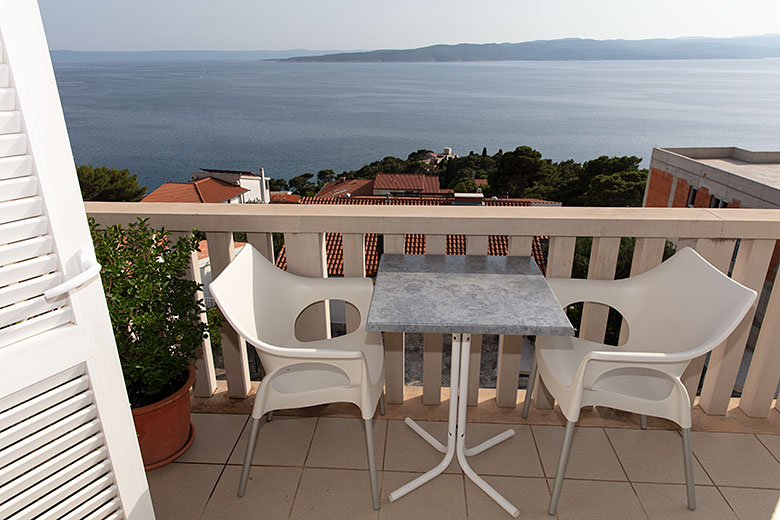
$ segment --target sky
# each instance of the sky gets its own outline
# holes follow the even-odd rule
[[[38,0],[51,49],[88,50],[281,50],[285,49],[358,50],[419,47],[433,44],[514,42],[571,37],[602,39],[634,39],[703,36],[721,37],[780,33],[780,0],[527,0],[43,0]]]

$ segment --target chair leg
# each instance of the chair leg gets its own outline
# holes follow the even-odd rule
[[[552,495],[547,513],[554,516],[556,514],[558,503],[560,497],[564,476],[566,469],[570,452],[574,430],[575,421],[567,421],[563,443],[558,463]]]
[[[693,460],[691,444],[691,435],[690,428],[683,428],[682,431],[683,451],[688,504],[688,508],[691,510],[696,510],[696,503],[694,477]]]
[[[643,414],[640,414],[640,426],[642,430],[647,430],[647,416]]]
[[[239,485],[238,494],[239,497],[243,497],[246,489],[248,478],[255,449],[260,423],[260,418],[252,418],[251,421],[252,421],[249,438]]]
[[[271,422],[273,419],[273,411],[271,411],[266,414],[266,420],[267,422]]]
[[[380,395],[379,402],[379,412],[381,416],[385,416],[386,412],[385,403],[385,396],[384,392]]]
[[[370,482],[372,495],[372,504],[374,510],[380,510],[379,489],[376,462],[376,457],[374,437],[373,420],[367,418],[364,422],[365,428],[367,452],[369,467]]]
[[[531,400],[536,378],[537,372],[537,363],[535,355],[533,359],[531,374],[530,372],[529,376],[526,391],[522,412],[522,418],[527,418],[529,411]]]

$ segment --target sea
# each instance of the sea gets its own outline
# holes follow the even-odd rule
[[[53,64],[76,163],[128,168],[150,191],[166,181],[185,182],[200,168],[264,171],[270,177],[284,179],[329,168],[341,173],[389,156],[405,158],[412,150],[451,147],[456,154],[507,151],[522,145],[532,146],[549,159],[584,161],[603,155],[636,155],[646,168],[653,147],[736,146],[754,150],[780,150],[780,59],[740,60],[462,62],[437,63],[300,63],[269,61],[228,55],[199,57],[140,53],[129,56],[86,54],[59,56],[54,52]]]

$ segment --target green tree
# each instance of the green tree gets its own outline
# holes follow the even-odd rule
[[[433,153],[432,150],[424,149],[420,149],[414,152],[413,152],[408,155],[407,162],[422,161],[428,153]]]
[[[478,186],[473,180],[469,179],[464,179],[454,186],[454,191],[457,193],[471,193],[475,192]]]
[[[642,205],[643,198],[648,172],[644,171],[628,171],[617,173],[595,175],[587,189],[580,198],[581,205],[588,206],[605,206],[620,207],[629,206],[638,207]]]
[[[521,146],[510,152],[503,154],[497,161],[495,170],[488,175],[489,184],[496,193],[516,197],[522,197],[528,188],[533,185],[543,177],[542,171],[545,165],[541,153],[527,146]]]
[[[311,173],[305,173],[292,178],[288,181],[288,185],[291,191],[303,197],[309,197],[314,196],[317,192],[317,186],[310,181],[315,175]]]
[[[326,169],[324,170],[320,170],[317,174],[317,180],[320,185],[324,185],[329,182],[336,181],[336,173],[331,169]]]
[[[283,179],[270,178],[269,181],[269,185],[270,191],[286,191],[289,189],[286,181]]]
[[[147,186],[140,186],[136,176],[127,169],[120,170],[103,166],[95,167],[91,165],[77,165],[77,171],[82,197],[85,201],[106,201],[129,202],[139,201],[147,190]]]

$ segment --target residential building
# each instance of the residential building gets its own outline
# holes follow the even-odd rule
[[[453,158],[457,158],[459,155],[454,154],[451,147],[445,147],[441,153],[430,152],[423,157],[422,162],[429,164],[433,166],[437,166],[444,161]]]
[[[244,202],[243,195],[250,190],[212,177],[206,177],[185,183],[168,182],[163,184],[155,190],[144,197],[141,202],[199,203],[214,203],[237,204]]]
[[[242,194],[241,199],[242,203],[257,201],[263,203],[270,203],[270,179],[265,176],[263,167],[259,169],[259,173],[248,171],[222,170],[209,169],[201,168],[201,172],[192,172],[193,181],[204,178],[214,178],[248,190]]]
[[[734,147],[693,147],[689,148],[654,148],[651,157],[649,174],[644,197],[644,207],[733,208],[780,209],[780,152],[756,152]],[[757,340],[780,259],[780,241],[777,241],[766,275],[754,322],[747,344],[748,356]],[[740,375],[737,387],[741,388],[746,369]]]

